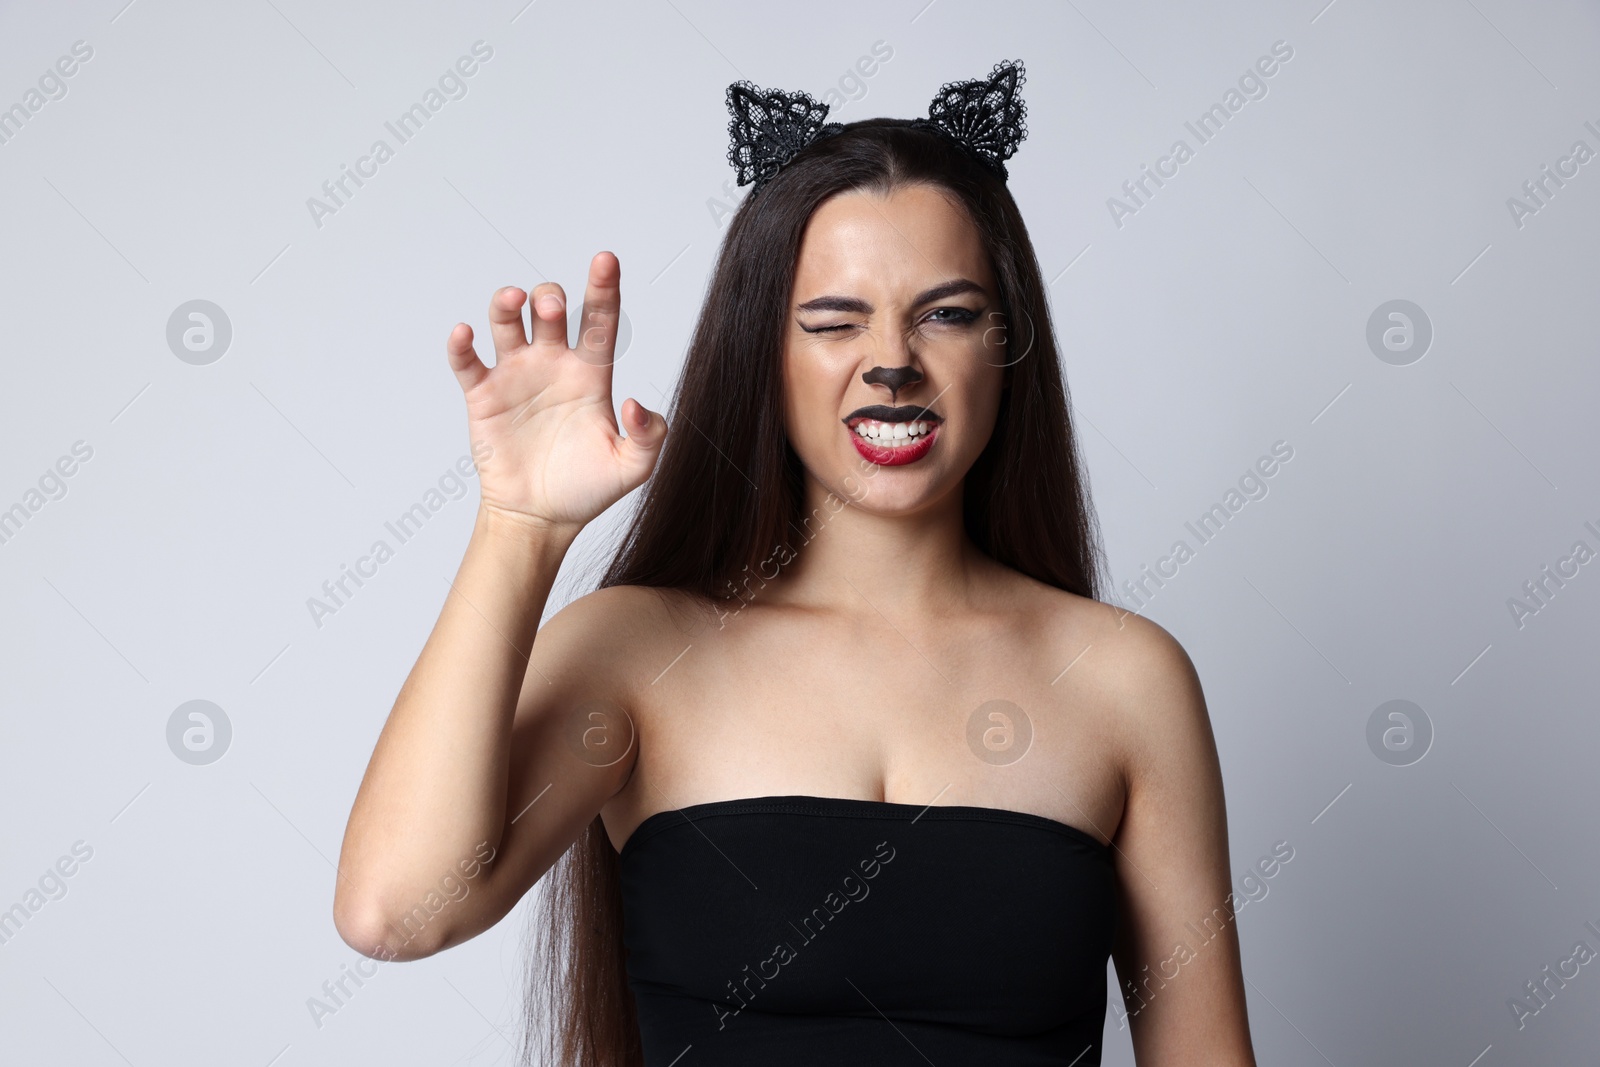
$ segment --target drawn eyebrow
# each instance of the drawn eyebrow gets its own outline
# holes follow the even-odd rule
[[[871,314],[874,309],[871,304],[859,298],[831,295],[818,297],[797,306],[797,311],[830,311],[861,314]],[[963,278],[957,278],[932,287],[919,294],[912,302],[912,306],[918,306],[963,293],[984,293],[983,288],[973,281]]]

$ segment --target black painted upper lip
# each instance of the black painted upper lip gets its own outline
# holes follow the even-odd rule
[[[848,426],[860,419],[870,419],[887,423],[897,423],[919,421],[934,423],[942,422],[942,417],[929,409],[918,405],[887,406],[883,405],[870,405],[856,409],[842,420]]]

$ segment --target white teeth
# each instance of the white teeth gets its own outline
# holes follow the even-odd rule
[[[929,433],[934,424],[925,420],[890,424],[869,420],[863,420],[856,424],[855,432],[862,437],[875,440],[903,440]]]

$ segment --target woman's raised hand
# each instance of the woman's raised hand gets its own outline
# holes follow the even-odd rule
[[[602,251],[591,260],[577,347],[568,348],[566,299],[560,284],[542,283],[530,295],[514,287],[502,288],[491,297],[489,316],[496,360],[491,370],[476,355],[471,327],[458,322],[446,342],[450,365],[465,393],[473,455],[478,461],[482,509],[571,535],[649,477],[668,430],[664,418],[630,397],[621,408],[627,437],[620,433],[612,402],[612,370],[620,309],[620,266],[614,254]],[[522,315],[524,301],[531,305],[532,340],[526,336]]]

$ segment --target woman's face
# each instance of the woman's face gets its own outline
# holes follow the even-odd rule
[[[785,418],[789,439],[806,470],[823,488],[872,512],[907,513],[923,510],[957,488],[990,437],[997,415],[1005,371],[1006,333],[993,273],[976,229],[957,202],[932,185],[901,186],[888,195],[853,190],[828,199],[813,214],[802,239],[784,348]]]

